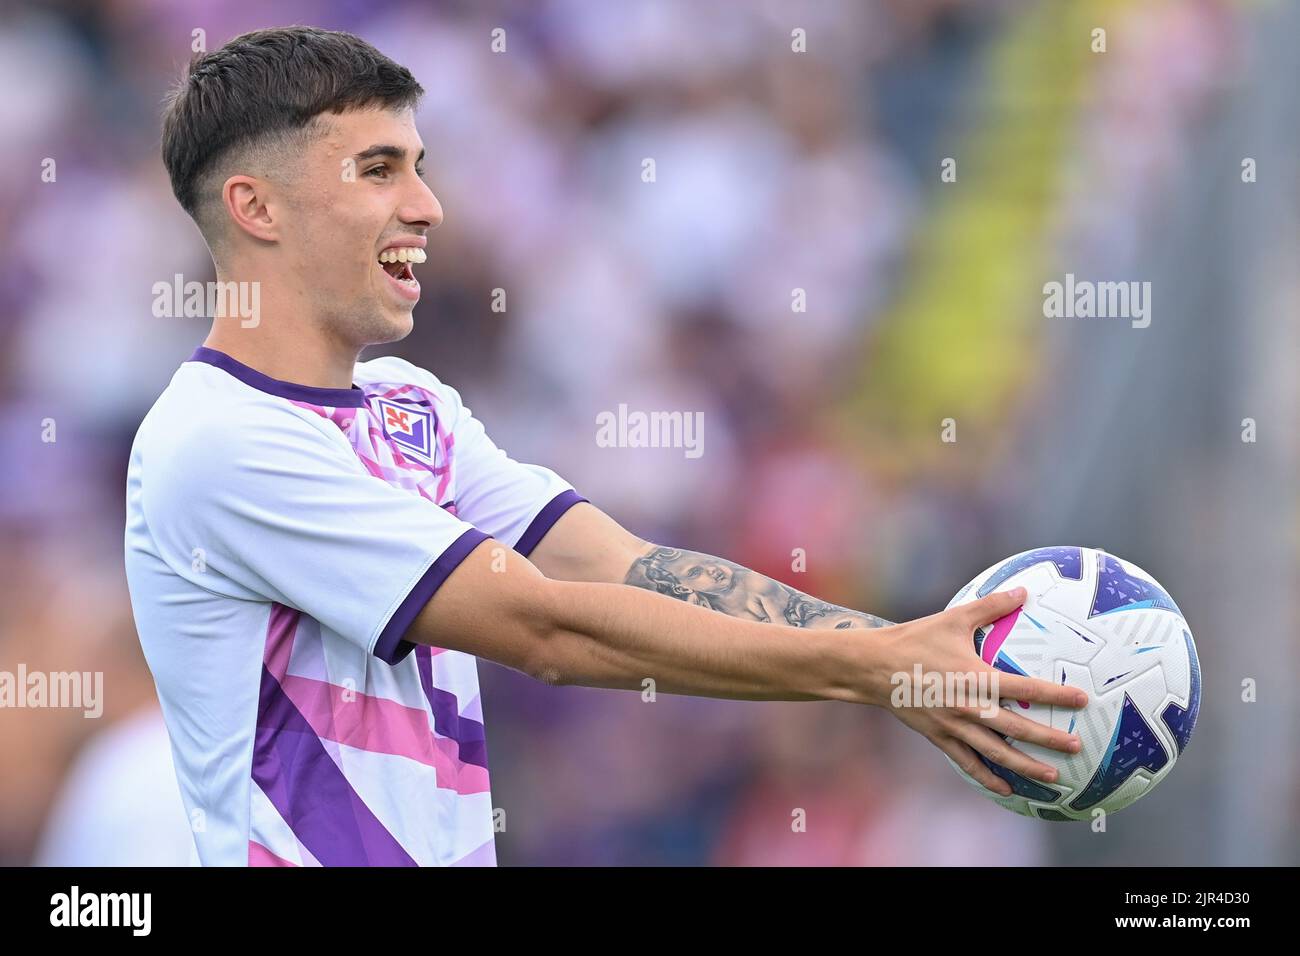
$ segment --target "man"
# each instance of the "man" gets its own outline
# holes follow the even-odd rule
[[[125,564],[142,647],[157,683],[186,807],[203,864],[494,864],[493,823],[475,657],[487,657],[549,683],[639,689],[650,678],[659,692],[757,700],[835,700],[884,705],[896,673],[988,671],[973,652],[972,631],[1018,607],[1023,592],[994,595],[965,607],[901,626],[823,602],[719,558],[658,547],[625,531],[548,468],[515,462],[495,446],[454,388],[398,357],[356,362],[362,347],[406,337],[420,289],[413,271],[443,210],[421,177],[424,152],[412,112],[423,90],[408,71],[349,34],[290,27],[247,34],[196,60],[166,109],[162,151],[176,197],[201,229],[223,283],[257,284],[260,317],[219,313],[203,346],[183,363],[138,430],[129,465]],[[969,707],[895,710],[986,787],[1011,792],[986,759],[1016,773],[1050,781],[1052,769],[1008,746],[1006,736],[1068,750],[1075,738],[1005,711],[988,720]],[[1073,707],[1084,699],[1074,688],[1002,674],[1003,695]]]

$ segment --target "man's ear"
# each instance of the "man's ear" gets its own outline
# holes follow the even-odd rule
[[[234,227],[253,237],[265,241],[277,241],[278,230],[269,201],[270,184],[264,180],[245,175],[235,175],[226,179],[222,187],[222,201]]]

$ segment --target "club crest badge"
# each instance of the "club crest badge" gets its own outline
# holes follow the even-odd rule
[[[433,424],[431,411],[424,409],[380,399],[378,404],[382,419],[384,432],[393,441],[407,449],[412,450],[429,459],[433,458],[432,441]]]

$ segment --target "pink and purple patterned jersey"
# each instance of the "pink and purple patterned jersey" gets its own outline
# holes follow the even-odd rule
[[[184,801],[204,865],[494,865],[494,832],[483,716],[474,656],[410,643],[402,637],[417,614],[459,563],[488,537],[527,555],[579,495],[550,469],[516,462],[494,445],[455,390],[405,360],[389,356],[356,364],[352,389],[315,388],[274,380],[220,352],[201,347],[183,364],[141,424],[131,451],[127,487],[126,572],[140,641],[157,686]]]

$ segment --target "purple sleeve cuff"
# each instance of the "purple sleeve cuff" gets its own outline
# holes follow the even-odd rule
[[[525,557],[529,556],[545,535],[561,516],[576,503],[588,501],[574,490],[570,489],[561,493],[551,500],[534,519],[519,539],[513,549]]]
[[[387,664],[396,665],[414,649],[414,643],[402,638],[421,610],[455,568],[484,540],[491,536],[476,528],[469,528],[458,537],[428,568],[393,613],[376,641],[373,654]]]

